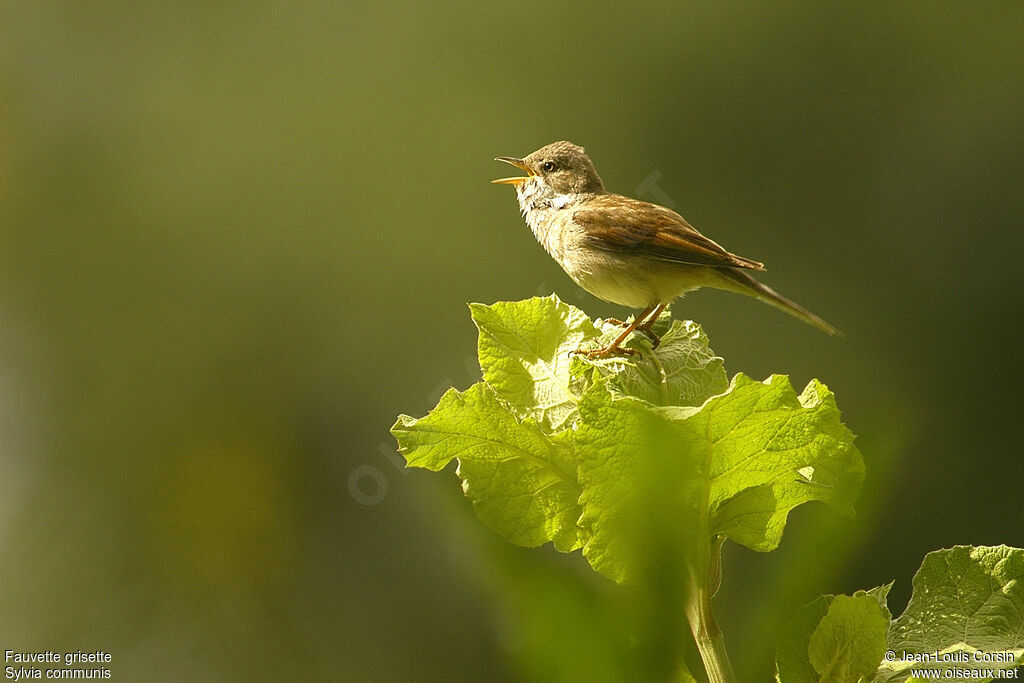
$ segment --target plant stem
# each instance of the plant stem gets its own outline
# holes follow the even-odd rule
[[[712,582],[716,580],[711,573],[720,571],[718,558],[711,555],[720,551],[721,539],[715,539],[703,548],[706,553],[699,566],[693,568],[695,575],[691,584],[691,592],[686,612],[691,631],[703,661],[710,683],[736,683],[736,678],[726,650],[723,636],[715,621],[711,605]]]
[[[726,650],[723,636],[716,624],[710,609],[710,601],[707,601],[706,609],[700,618],[699,626],[694,633],[694,637],[708,676],[709,683],[735,683],[736,679]]]

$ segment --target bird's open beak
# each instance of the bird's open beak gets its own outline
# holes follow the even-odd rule
[[[527,180],[535,174],[522,159],[504,156],[494,158],[497,161],[501,161],[515,166],[526,172],[527,176],[510,177],[493,180],[491,182],[497,184],[504,184],[519,185]]]

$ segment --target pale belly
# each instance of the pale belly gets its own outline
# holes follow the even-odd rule
[[[706,277],[708,268],[699,266],[689,266],[645,259],[640,263],[590,248],[584,248],[575,258],[561,264],[566,273],[585,290],[603,300],[633,308],[644,308],[661,303],[668,303],[685,293],[702,286],[702,274]]]

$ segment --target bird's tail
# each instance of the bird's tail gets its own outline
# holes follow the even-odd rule
[[[823,319],[796,303],[786,298],[742,270],[731,268],[719,268],[719,272],[724,276],[722,288],[752,296],[789,314],[809,324],[830,335],[843,336],[843,333]]]

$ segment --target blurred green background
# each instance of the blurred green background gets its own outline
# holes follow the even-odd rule
[[[727,547],[718,611],[741,680],[768,679],[775,631],[797,607],[824,592],[849,592],[897,579],[890,600],[899,613],[924,552],[956,544],[1024,544],[1021,399],[1024,272],[1024,5],[1018,2],[706,3],[575,6],[525,1],[499,4],[3,2],[0,18],[0,649],[107,649],[116,680],[573,680],[551,649],[575,647],[595,658],[590,680],[600,678],[608,590],[577,555],[509,548],[477,522],[452,473],[401,472],[388,430],[398,412],[423,415],[450,384],[463,389],[476,379],[475,334],[465,304],[556,293],[596,316],[627,313],[581,293],[543,252],[520,219],[511,189],[487,183],[509,171],[492,157],[524,154],[559,138],[585,145],[609,189],[676,206],[698,228],[733,251],[768,263],[768,282],[847,332],[834,340],[762,304],[722,292],[699,292],[676,304],[675,315],[701,321],[730,373],[788,373],[798,388],[815,376],[832,387],[865,456],[869,474],[855,521],[812,505],[794,512],[781,549],[767,556]]]

